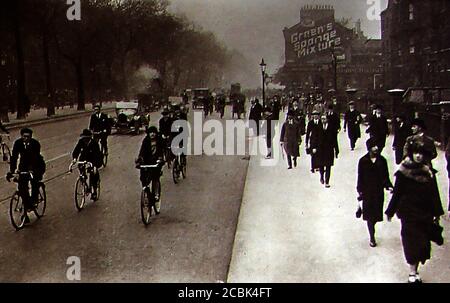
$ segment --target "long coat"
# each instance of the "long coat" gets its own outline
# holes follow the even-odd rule
[[[369,127],[366,132],[370,133],[370,137],[375,139],[379,148],[384,148],[385,146],[387,135],[389,134],[389,130],[387,121],[386,117],[382,116],[381,115],[379,119],[376,115],[372,117],[371,118],[369,122]]]
[[[321,141],[321,137],[322,129],[323,129],[322,122],[321,123],[320,119],[316,125],[312,119],[308,124],[307,128],[306,137],[306,145],[309,146],[311,153],[311,163],[312,169],[320,168],[318,149]],[[317,149],[317,153],[312,153],[313,149]]]
[[[385,213],[391,218],[395,213],[400,218],[402,226],[401,233],[403,247],[405,258],[409,264],[423,263],[431,257],[431,253],[430,233],[433,222],[433,217],[438,217],[444,214],[435,177],[429,179],[425,181],[419,181],[411,177],[409,173],[403,174],[402,167],[396,174],[396,179],[393,196]],[[420,175],[417,171],[413,175]]]
[[[368,153],[359,160],[358,166],[357,191],[362,194],[363,204],[363,218],[365,221],[378,222],[383,221],[384,189],[392,187],[392,184],[389,177],[387,162],[383,156],[379,155],[373,164]]]
[[[404,122],[401,125],[397,123],[395,126],[394,130],[394,134],[393,147],[395,150],[395,156],[396,164],[400,164],[404,156],[403,151],[406,141],[406,140],[411,134],[411,126]]]
[[[338,132],[341,127],[340,123],[340,119],[339,114],[335,113],[337,112],[332,112],[332,114],[327,113],[328,120],[331,127],[335,132]]]
[[[261,118],[263,109],[261,104],[258,102],[250,108],[249,119],[249,120],[253,120],[256,122],[257,122],[262,119]]]
[[[357,139],[361,137],[360,126],[361,120],[362,122],[362,118],[360,114],[357,110],[351,111],[349,110],[345,113],[344,118],[344,129],[347,128],[348,130],[348,135],[350,139]]]
[[[306,124],[305,117],[302,110],[299,107],[295,108],[291,107],[288,112],[292,112],[294,114],[296,122],[299,124],[301,135],[304,135],[306,130]]]
[[[91,139],[87,144],[81,138],[77,143],[72,153],[72,159],[79,159],[79,161],[87,161],[93,164],[95,167],[100,168],[103,164],[103,155],[100,149],[99,145],[96,141]]]
[[[301,132],[299,124],[294,121],[291,125],[287,120],[283,125],[281,131],[280,138],[280,142],[282,142],[285,151],[288,156],[299,157],[299,147],[301,143]]]
[[[324,127],[321,131],[320,138],[320,143],[318,149],[318,166],[334,166],[334,161],[335,155],[339,155],[339,150],[336,138],[337,134],[335,129],[333,125],[328,125],[326,129]]]

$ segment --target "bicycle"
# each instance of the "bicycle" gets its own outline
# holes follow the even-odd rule
[[[3,141],[3,137],[7,137],[9,141],[11,135],[7,134],[0,134],[0,142],[1,146],[2,160],[5,162],[9,163],[11,156],[11,152],[9,146]]]
[[[89,177],[90,172],[92,171],[94,167],[92,163],[85,161],[78,161],[71,164],[69,168],[69,172],[71,173],[74,165],[78,165],[79,171],[79,175],[76,182],[75,187],[75,193],[74,195],[75,205],[78,211],[80,211],[85,207],[86,199],[89,195],[91,198],[94,202],[98,200],[100,196],[100,178],[98,179],[97,186],[97,195],[95,199],[92,199],[92,188],[91,181]]]
[[[20,230],[24,227],[26,218],[25,207],[23,200],[23,198],[19,192],[18,188],[12,196],[10,202],[10,207],[9,211],[11,222],[13,226],[16,230]],[[43,182],[39,182],[39,186],[38,199],[32,204],[34,204],[32,208],[27,211],[29,212],[33,211],[38,219],[44,216],[46,208],[46,196],[45,185]],[[32,172],[19,172],[13,175],[13,182],[18,183],[20,178],[29,178],[27,183],[34,178]],[[31,190],[30,185],[28,193],[30,200],[31,198]]]
[[[173,163],[172,174],[174,183],[178,185],[180,178],[180,174],[185,180],[186,176],[186,169],[187,165],[186,156],[180,154],[176,156],[175,155],[175,159]]]
[[[152,184],[154,180],[150,180],[149,184],[142,189],[141,196],[141,201],[140,205],[142,222],[147,226],[150,222],[150,218],[154,215],[160,214],[160,205],[161,189],[161,185],[158,177],[157,184]],[[141,170],[145,170],[149,171],[158,169],[157,173],[159,173],[159,168],[160,164],[158,163],[154,165],[140,165],[137,167]],[[158,195],[159,199],[155,196]]]
[[[103,167],[106,167],[108,160],[108,151],[106,147],[102,144],[101,135],[106,133],[102,132],[93,132],[93,136],[94,140],[98,143],[101,151],[103,155],[102,164]],[[107,140],[107,137],[104,139]]]

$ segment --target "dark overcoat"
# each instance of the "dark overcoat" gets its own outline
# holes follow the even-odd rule
[[[294,121],[291,125],[287,120],[283,125],[281,131],[280,138],[280,142],[282,142],[285,151],[288,156],[299,157],[299,147],[301,143],[301,133],[299,124]]]
[[[389,130],[387,120],[382,114],[379,119],[376,115],[370,118],[368,130],[367,131],[370,135],[370,137],[375,139],[377,143],[377,144],[380,148],[384,148],[385,146],[387,135],[389,134]]]
[[[358,167],[357,187],[357,191],[362,194],[363,204],[363,218],[365,221],[378,222],[383,221],[384,190],[393,186],[389,177],[387,162],[383,156],[379,155],[373,164],[368,153],[359,160]]]
[[[404,122],[401,124],[397,123],[395,124],[394,133],[393,148],[395,148],[395,154],[396,164],[400,164],[402,160],[404,155],[403,154],[405,144],[407,139],[412,133],[410,125]]]
[[[321,137],[323,126],[322,127],[322,122],[319,120],[317,124],[312,120],[308,123],[306,135],[306,143],[309,147],[311,152],[311,163],[312,169],[320,168],[318,149],[321,142]],[[317,153],[312,153],[313,149],[317,149]]]
[[[349,110],[345,113],[344,118],[344,126],[348,131],[348,135],[350,139],[354,138],[355,139],[361,138],[360,125],[362,118],[360,114],[357,110],[351,111]]]
[[[339,150],[336,138],[337,134],[335,129],[333,125],[328,125],[326,129],[322,128],[320,136],[320,142],[318,150],[318,165],[322,167],[327,166],[334,166],[334,159],[337,154],[339,154]]]
[[[433,224],[433,218],[438,217],[444,214],[435,177],[425,182],[420,182],[414,178],[407,177],[403,172],[399,171],[395,174],[396,180],[393,195],[385,213],[391,218],[395,213],[401,221],[402,228],[401,231],[402,242],[405,258],[409,264],[424,263],[431,257],[431,238],[430,234]],[[419,175],[415,172],[414,175]]]

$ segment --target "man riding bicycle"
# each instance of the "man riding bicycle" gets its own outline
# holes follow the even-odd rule
[[[90,181],[90,186],[93,191],[91,195],[92,200],[97,200],[97,185],[100,178],[99,173],[99,169],[103,163],[102,157],[103,159],[102,153],[97,142],[93,140],[92,133],[89,129],[84,129],[77,144],[74,149],[72,153],[73,165],[78,161],[83,161],[90,162],[93,166],[92,170],[89,177]]]
[[[94,133],[94,139],[99,140],[106,153],[108,152],[107,139],[108,136],[111,132],[110,120],[107,114],[101,112],[101,108],[100,105],[95,105],[94,108],[95,113],[91,116],[89,125],[89,129]]]
[[[155,195],[156,203],[159,203],[159,193],[155,191],[156,184],[160,182],[161,170],[163,163],[163,149],[164,147],[158,134],[158,129],[154,126],[150,126],[146,131],[147,134],[143,140],[136,163],[138,168],[141,165],[154,165],[160,163],[159,169],[151,170],[141,170],[140,175],[140,179],[143,188],[147,187],[150,183],[150,180],[152,183],[152,191]]]
[[[17,169],[21,172],[31,172],[33,175],[19,175],[18,182],[18,186],[19,194],[23,201],[25,209],[25,223],[29,223],[30,221],[26,213],[33,210],[38,199],[39,191],[39,186],[45,172],[45,162],[40,153],[41,145],[36,139],[32,138],[32,129],[24,128],[20,130],[21,137],[14,142],[10,163],[10,170],[7,174],[6,178],[9,183]],[[31,184],[32,192],[30,198],[29,193],[29,183]],[[20,155],[20,162],[18,166],[17,164]]]

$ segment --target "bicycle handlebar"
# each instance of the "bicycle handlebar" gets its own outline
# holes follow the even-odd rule
[[[72,162],[69,167],[69,171],[71,174],[73,167],[73,166],[78,165],[84,165],[88,168],[94,167],[92,166],[94,165],[90,162],[86,161],[75,161],[77,162]]]

